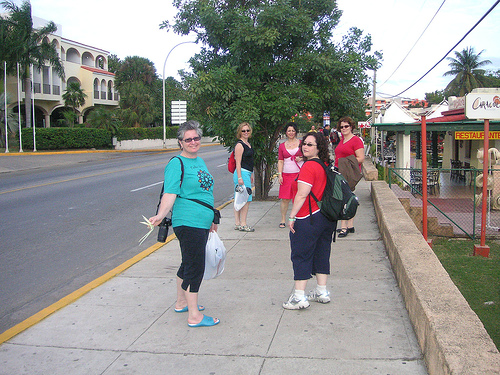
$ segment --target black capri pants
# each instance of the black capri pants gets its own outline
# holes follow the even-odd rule
[[[189,287],[190,292],[194,293],[198,292],[203,278],[205,267],[205,249],[209,233],[209,229],[205,229],[185,226],[179,226],[173,228],[175,234],[178,239],[180,244],[182,260],[177,275],[182,281],[182,289],[186,291]]]
[[[290,232],[291,257],[294,273],[294,280],[307,280],[317,273],[322,274],[330,274],[330,257],[333,232],[336,230],[337,222],[331,222],[322,214],[319,211],[311,216],[303,219],[297,219],[294,225],[295,233]]]

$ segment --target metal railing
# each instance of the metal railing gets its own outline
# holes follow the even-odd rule
[[[480,233],[480,229],[482,201],[482,171],[474,168],[464,169],[437,169],[429,168],[427,173],[428,209],[428,217],[436,217],[440,225],[453,227],[453,236],[466,236],[474,240]],[[388,184],[398,198],[407,198],[410,202],[410,206],[422,207],[422,170],[411,168],[388,168]],[[488,185],[486,231],[487,237],[500,238],[500,165],[499,169],[493,168],[489,170]]]

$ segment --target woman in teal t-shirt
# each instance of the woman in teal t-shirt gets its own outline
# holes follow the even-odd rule
[[[196,199],[212,207],[214,203],[213,190],[213,178],[209,172],[204,161],[196,155],[200,147],[202,132],[197,121],[189,121],[179,126],[177,137],[182,152],[178,157],[174,157],[166,166],[165,171],[164,193],[157,214],[148,220],[154,225],[158,225],[168,213],[172,209],[172,226],[180,244],[182,259],[177,275],[177,299],[174,310],[178,312],[188,312],[188,323],[189,327],[212,326],[218,324],[219,319],[206,316],[201,312],[205,307],[198,305],[198,294],[205,268],[205,249],[209,232],[217,230],[217,225],[213,223],[214,219],[214,210],[192,200]]]

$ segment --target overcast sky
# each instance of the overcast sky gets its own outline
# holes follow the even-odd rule
[[[415,82],[444,56],[480,19],[493,5],[497,0],[337,0],[338,7],[344,12],[335,33],[337,41],[351,27],[356,26],[372,36],[373,48],[384,53],[383,65],[377,73],[377,95],[390,96],[402,92]],[[163,76],[163,68],[168,52],[181,41],[194,41],[194,37],[182,37],[158,28],[163,20],[173,20],[176,13],[171,0],[145,0],[131,4],[122,0],[31,0],[33,15],[52,21],[62,26],[62,37],[106,50],[122,59],[128,56],[139,56],[147,58],[154,63],[159,75]],[[500,70],[500,4],[453,50],[460,51],[471,45],[477,52],[484,50],[480,58],[491,60],[493,64],[485,68]],[[424,99],[425,93],[443,89],[452,78],[442,76],[448,69],[448,61],[444,60],[430,73],[412,88],[400,95],[404,97]],[[199,46],[188,42],[175,48],[168,59],[164,75],[179,78],[176,71],[188,68],[187,62],[191,56],[199,50]],[[405,61],[401,63],[443,3],[441,9]],[[15,0],[19,5],[22,0]],[[454,57],[453,51],[449,56]]]

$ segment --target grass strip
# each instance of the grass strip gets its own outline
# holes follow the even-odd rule
[[[453,281],[469,304],[473,311],[477,314],[496,346],[500,351],[500,243],[495,241],[486,241],[486,245],[490,247],[490,257],[472,256],[474,242],[466,239],[454,239],[438,238],[433,240],[432,248]]]

